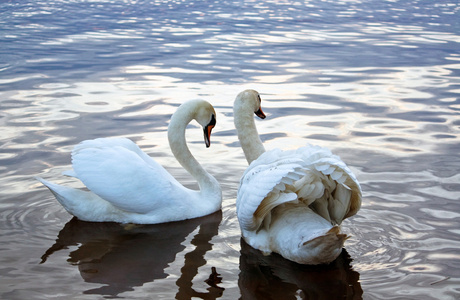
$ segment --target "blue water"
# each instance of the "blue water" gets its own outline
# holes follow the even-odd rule
[[[0,225],[0,299],[98,299],[103,298],[152,299],[320,299],[458,299],[460,295],[460,117],[460,5],[455,1],[192,1],[1,1],[0,6]],[[260,91],[267,119],[256,122],[266,148],[295,148],[308,142],[331,148],[352,168],[363,188],[363,206],[359,213],[343,223],[343,230],[351,235],[340,258],[329,266],[310,267],[296,265],[275,255],[266,257],[241,242],[235,207],[237,185],[247,165],[233,128],[232,106],[234,97],[247,87]],[[222,211],[204,218],[177,223],[149,226],[85,223],[72,218],[34,177],[38,175],[61,184],[80,186],[59,173],[70,168],[70,151],[74,145],[87,138],[129,136],[185,185],[196,188],[196,183],[175,161],[167,144],[166,129],[170,116],[182,102],[196,97],[210,101],[219,113],[210,148],[205,149],[200,131],[192,125],[186,135],[193,154],[222,184],[224,199]],[[223,281],[206,283],[213,266]]]

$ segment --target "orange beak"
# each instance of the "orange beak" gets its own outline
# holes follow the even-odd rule
[[[204,129],[204,137],[205,143],[207,148],[210,147],[211,142],[210,140],[211,132],[214,127],[214,125],[207,125]]]
[[[262,110],[260,106],[259,109],[259,110],[254,113],[260,118],[263,119],[267,118],[266,117],[266,116]]]
[[[214,127],[216,124],[216,120],[214,115],[212,115],[211,122],[210,120],[209,124],[204,127],[204,138],[207,149],[209,147],[211,143],[210,140],[211,132]]]

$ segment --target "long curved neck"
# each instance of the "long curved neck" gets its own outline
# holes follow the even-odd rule
[[[234,106],[234,121],[235,127],[237,131],[239,141],[244,152],[246,158],[249,164],[258,157],[266,151],[260,139],[255,123],[254,118],[254,110],[248,103],[248,101],[245,102],[240,99],[236,99]]]
[[[168,130],[168,138],[171,150],[177,160],[197,181],[200,187],[200,192],[206,194],[218,194],[220,190],[220,186],[215,178],[207,172],[204,169],[193,156],[186,144],[185,133],[186,127],[193,119],[191,107],[187,105],[183,105],[172,115]]]

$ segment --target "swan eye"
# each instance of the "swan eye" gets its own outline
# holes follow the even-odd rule
[[[261,103],[261,99],[260,95],[257,95],[259,103]]]

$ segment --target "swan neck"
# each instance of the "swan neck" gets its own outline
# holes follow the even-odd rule
[[[168,129],[168,139],[171,150],[176,159],[181,165],[188,172],[196,179],[200,187],[200,191],[203,193],[217,193],[220,189],[219,184],[215,178],[207,172],[203,168],[194,157],[190,151],[186,143],[185,132],[187,126],[193,119],[193,115],[191,109],[187,109],[183,104],[172,116]]]
[[[239,140],[247,161],[249,165],[253,160],[256,160],[259,156],[265,152],[265,149],[260,138],[255,124],[254,117],[254,113],[252,107],[246,107],[237,100],[234,106],[234,122],[237,132]]]

